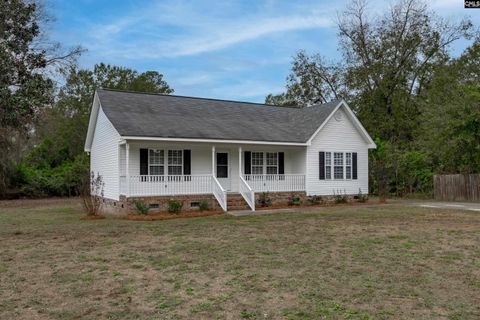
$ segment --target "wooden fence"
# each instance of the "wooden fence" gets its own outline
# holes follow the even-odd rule
[[[480,201],[480,174],[452,174],[450,175],[434,175],[434,197],[436,200],[453,201]]]

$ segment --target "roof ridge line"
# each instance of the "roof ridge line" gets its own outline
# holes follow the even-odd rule
[[[189,96],[171,94],[159,93],[145,92],[130,90],[124,90],[100,87],[95,90],[100,90],[118,92],[149,95],[171,97],[186,98],[202,100],[221,101],[227,102],[247,104],[260,105],[270,107],[278,107],[296,109],[301,109],[304,107],[296,106],[288,106],[268,104],[262,103],[250,102],[234,100],[223,99]]]

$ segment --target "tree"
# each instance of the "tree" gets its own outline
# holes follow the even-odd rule
[[[319,54],[307,55],[303,50],[297,54],[292,64],[292,71],[287,79],[286,92],[276,96],[268,95],[267,102],[279,104],[295,104],[300,106],[326,102],[339,97],[346,99],[357,113],[370,133],[385,140],[397,141],[412,140],[414,129],[418,126],[419,112],[415,96],[422,92],[424,84],[431,77],[432,71],[436,65],[445,63],[448,59],[448,49],[450,44],[463,37],[471,37],[472,23],[467,19],[455,24],[444,20],[432,13],[423,2],[416,0],[400,0],[386,14],[376,17],[366,16],[366,3],[360,0],[356,0],[339,16],[338,23],[339,48],[343,56],[342,63],[327,63]]]
[[[288,106],[307,106],[327,102],[331,100],[346,96],[343,74],[343,67],[339,64],[329,64],[320,55],[316,54],[309,56],[302,49],[295,57],[292,63],[292,72],[287,78],[286,92],[278,95],[269,94],[266,98],[266,103],[270,104]]]
[[[17,183],[20,193],[27,196],[35,196],[54,195],[58,196],[77,195],[84,179],[88,178],[88,159],[85,155],[83,148],[86,136],[92,100],[95,89],[101,87],[106,88],[168,94],[173,91],[163,79],[163,75],[155,71],[149,71],[141,73],[131,69],[108,65],[99,63],[92,70],[70,67],[67,71],[65,85],[61,87],[58,93],[56,102],[52,107],[44,109],[35,125],[35,144],[24,157],[18,168],[18,176]]]
[[[57,44],[45,41],[45,36],[40,27],[41,19],[45,17],[38,2],[34,1],[10,0],[0,2],[0,147],[2,151],[0,155],[0,195],[6,191],[7,181],[11,168],[12,156],[15,152],[15,146],[19,145],[18,141],[25,137],[32,128],[32,124],[42,108],[51,104],[53,100],[53,81],[47,77],[48,66],[54,66],[62,62],[69,62],[74,60],[82,49],[76,48],[66,53],[59,55],[61,47]]]
[[[338,18],[339,50],[342,54],[342,62],[326,62],[319,54],[307,55],[302,50],[293,60],[291,73],[287,79],[286,92],[276,96],[268,95],[267,101],[276,104],[290,104],[307,105],[330,100],[336,97],[345,98],[369,133],[381,142],[378,150],[372,152],[371,162],[373,191],[392,192],[399,195],[410,192],[429,192],[433,170],[464,171],[478,170],[478,109],[479,54],[473,47],[468,50],[469,58],[463,58],[453,65],[449,52],[450,45],[461,38],[471,39],[475,34],[472,24],[467,18],[455,23],[442,19],[429,10],[426,4],[419,0],[400,0],[383,14],[372,16],[367,15],[366,2],[361,0],[354,0]],[[439,141],[450,141],[450,146],[434,147]],[[468,152],[460,152],[460,148],[467,148]],[[461,159],[455,159],[455,153],[460,154]],[[419,137],[424,137],[426,142],[419,141]]]
[[[354,1],[339,18],[339,36],[340,46],[347,69],[347,85],[350,92],[354,92],[351,103],[369,132],[386,140],[399,142],[414,140],[412,134],[419,124],[419,112],[416,97],[422,90],[425,82],[430,78],[434,67],[447,61],[449,45],[463,37],[471,37],[472,23],[467,19],[455,24],[444,20],[432,13],[423,2],[416,0],[400,0],[383,16],[371,18],[366,15],[366,5],[364,1]]]
[[[431,80],[425,85],[425,89],[422,95],[422,125],[418,131],[419,140],[418,146],[431,157],[437,172],[444,173],[480,173],[480,44],[478,40],[458,58],[451,61],[447,65],[440,66],[436,69]]]

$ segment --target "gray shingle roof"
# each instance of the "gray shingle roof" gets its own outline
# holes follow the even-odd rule
[[[168,95],[141,93],[102,89],[98,89],[97,93],[103,110],[121,136],[205,139],[235,140],[304,143],[309,139],[339,103],[339,100],[307,108],[282,107],[260,104]]]

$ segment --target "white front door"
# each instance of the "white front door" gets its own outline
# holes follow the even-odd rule
[[[216,155],[216,176],[219,182],[225,190],[229,191],[231,189],[231,185],[229,159],[229,153],[227,152],[217,152]]]

